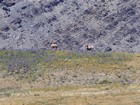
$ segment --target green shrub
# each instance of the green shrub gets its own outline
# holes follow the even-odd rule
[[[104,80],[99,83],[100,84],[106,84],[113,83],[108,80]]]

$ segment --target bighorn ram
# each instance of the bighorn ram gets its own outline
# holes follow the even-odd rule
[[[57,49],[57,47],[58,47],[56,42],[51,42],[50,45],[51,43],[50,47],[53,49]]]
[[[93,48],[93,46],[91,45],[87,45],[89,44],[85,45],[85,46],[87,50],[92,50]]]

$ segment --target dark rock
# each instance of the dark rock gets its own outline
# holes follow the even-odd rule
[[[6,32],[10,30],[9,26],[5,26],[1,28],[1,32],[2,31]]]
[[[55,16],[51,17],[53,18],[48,19],[48,23],[49,23],[53,22],[57,20],[57,17]]]
[[[15,5],[16,3],[15,2],[5,1],[4,3],[4,1],[1,3],[7,7],[10,7]]]
[[[10,8],[4,7],[3,6],[3,10],[7,11],[5,12],[10,12]]]
[[[127,42],[132,43],[136,41],[136,39],[134,37],[130,37],[127,41]]]
[[[2,1],[4,0],[0,0],[0,3],[4,2]]]
[[[105,47],[105,52],[109,52],[112,51],[112,48],[108,47],[106,49]]]
[[[10,23],[17,24],[21,24],[22,21],[21,18],[17,18],[12,22]]]
[[[1,37],[4,41],[5,40],[9,38],[9,35],[8,34],[0,33],[0,39]]]
[[[25,6],[21,7],[21,9],[26,9],[27,7],[28,6]]]

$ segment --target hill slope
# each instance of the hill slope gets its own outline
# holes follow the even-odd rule
[[[87,43],[93,44],[94,46],[93,52],[98,51],[104,52],[115,51],[140,52],[140,0],[0,0],[0,49],[42,49],[49,49],[49,44],[52,40],[57,42],[59,49],[64,49],[78,51],[82,51],[87,50],[83,47]]]

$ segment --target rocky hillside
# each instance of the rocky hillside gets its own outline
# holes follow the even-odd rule
[[[0,49],[50,49],[50,45],[49,45],[51,41],[56,41],[59,49],[64,49],[78,51],[82,51],[86,50],[84,45],[88,43],[94,46],[93,52],[98,51],[104,52],[115,51],[140,52],[140,0],[0,0]]]

